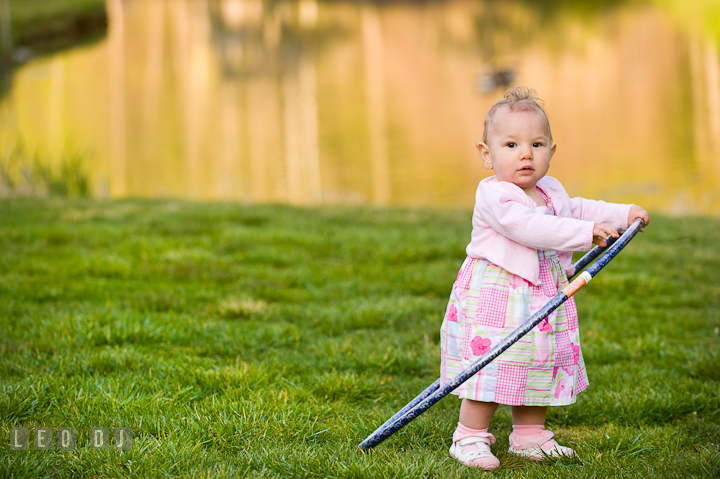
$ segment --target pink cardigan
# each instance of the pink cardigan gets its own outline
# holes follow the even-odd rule
[[[548,215],[534,209],[538,206],[521,188],[509,182],[498,182],[494,176],[482,180],[478,186],[472,221],[473,228],[470,242],[466,248],[467,256],[486,259],[523,278],[535,285],[539,285],[539,262],[536,250],[557,251],[560,260],[568,275],[573,274],[572,251],[589,251],[592,247],[594,222],[609,224],[620,232],[625,230],[631,205],[610,203],[576,197],[571,199],[559,181],[551,177],[544,177],[536,184],[551,200],[556,216]]]

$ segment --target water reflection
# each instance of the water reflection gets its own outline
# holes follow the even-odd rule
[[[634,3],[594,9],[586,2],[563,2],[563,9],[521,1],[465,1],[388,4],[300,1],[224,0],[107,0],[110,28],[105,41],[32,62],[16,72],[13,87],[0,103],[0,147],[7,152],[18,139],[52,159],[73,144],[92,151],[92,188],[98,196],[178,197],[302,203],[357,203],[470,207],[477,180],[487,175],[472,146],[481,136],[484,113],[508,83],[532,85],[546,101],[558,147],[551,170],[573,194],[640,203],[664,212],[720,213],[720,64],[717,37],[701,26],[702,16],[681,18],[673,8]]]

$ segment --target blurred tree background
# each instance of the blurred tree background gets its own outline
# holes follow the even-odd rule
[[[2,0],[9,5],[11,22],[12,42],[15,48],[31,48],[38,51],[50,51],[74,45],[80,42],[96,39],[104,35],[107,28],[107,18],[105,0]]]

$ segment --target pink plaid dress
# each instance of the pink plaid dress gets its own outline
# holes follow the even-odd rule
[[[512,332],[569,283],[556,252],[538,250],[541,284],[537,286],[486,260],[467,257],[462,266],[454,283],[441,329],[441,384],[445,383],[474,362]],[[453,392],[461,398],[510,405],[543,406],[566,405],[574,403],[577,395],[587,387],[588,381],[580,345],[578,318],[575,302],[572,296],[536,327],[491,363]],[[555,214],[547,197],[548,207],[537,207],[546,214]]]

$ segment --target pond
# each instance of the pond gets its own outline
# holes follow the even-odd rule
[[[220,0],[108,0],[109,30],[104,40],[30,61],[16,69],[11,85],[0,100],[0,149],[7,173],[20,156],[56,169],[71,161],[82,165],[91,196],[117,198],[133,197],[303,204],[359,204],[471,208],[477,181],[492,173],[484,169],[474,146],[481,138],[484,114],[508,86],[529,85],[544,99],[558,147],[549,170],[572,194],[618,202],[636,202],[657,213],[720,214],[720,6],[709,0],[588,1],[533,2],[528,0],[388,2]],[[0,193],[13,194],[6,183]]]

